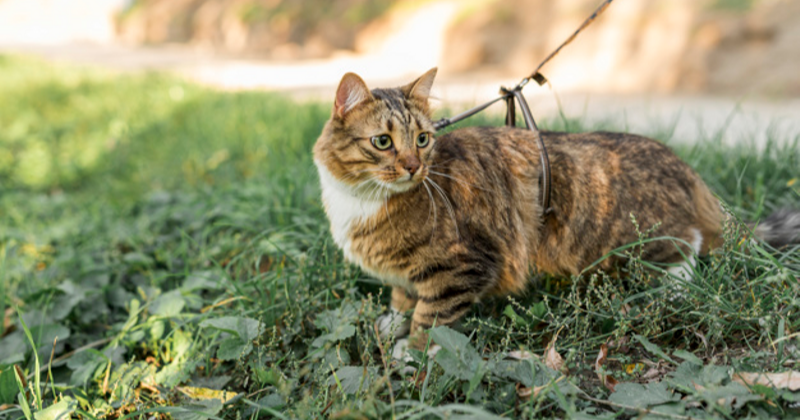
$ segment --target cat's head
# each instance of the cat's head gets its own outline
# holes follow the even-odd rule
[[[323,178],[330,176],[359,195],[379,197],[381,192],[390,194],[404,192],[420,184],[428,174],[429,167],[434,151],[434,128],[431,121],[428,100],[437,69],[433,68],[411,83],[398,88],[369,90],[364,81],[355,73],[348,73],[343,76],[336,93],[332,114],[314,148],[314,158]]]

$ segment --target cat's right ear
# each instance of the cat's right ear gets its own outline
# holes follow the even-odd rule
[[[342,118],[359,104],[373,97],[365,83],[359,76],[354,73],[348,73],[343,76],[338,87],[333,111],[334,115]]]

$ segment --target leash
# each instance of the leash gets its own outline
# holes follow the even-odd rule
[[[516,127],[516,111],[515,100],[518,104],[527,129],[533,131],[540,151],[540,160],[542,168],[542,173],[540,181],[542,192],[542,207],[543,217],[554,211],[550,205],[551,187],[551,172],[548,154],[539,130],[528,105],[522,93],[522,89],[533,79],[540,87],[549,81],[539,71],[566,46],[572,42],[577,36],[581,32],[593,22],[599,15],[603,13],[613,0],[605,0],[580,26],[570,37],[561,44],[542,61],[530,75],[524,78],[512,89],[501,87],[499,97],[493,100],[465,111],[453,117],[443,118],[433,123],[434,127],[437,131],[470,117],[482,111],[497,102],[502,101],[506,102],[507,110],[505,122],[507,126]]]

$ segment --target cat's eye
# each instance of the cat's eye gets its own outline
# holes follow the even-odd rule
[[[378,136],[374,136],[370,139],[373,146],[380,150],[387,150],[392,147],[392,138],[388,135],[382,135]]]
[[[428,145],[430,141],[430,137],[429,133],[421,133],[418,137],[416,141],[416,145],[420,148],[424,148]]]

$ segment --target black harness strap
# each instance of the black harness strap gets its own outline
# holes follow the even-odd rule
[[[551,187],[551,174],[549,156],[541,135],[526,101],[521,91],[521,87],[509,92],[506,88],[501,88],[501,92],[510,93],[518,102],[527,128],[534,133],[540,153],[541,173],[540,183],[541,193],[541,202],[543,215],[548,215],[552,210],[550,205]],[[511,108],[509,114],[513,113],[513,100]],[[507,115],[507,123],[510,119],[512,115]]]
[[[610,4],[614,0],[605,0],[582,24],[574,33],[555,50],[543,60],[530,76],[524,78],[512,89],[501,87],[501,96],[493,100],[468,110],[453,117],[440,119],[432,124],[437,131],[467,118],[487,108],[491,105],[501,100],[505,101],[507,107],[506,120],[506,126],[516,126],[516,114],[515,101],[518,102],[527,128],[534,132],[540,152],[541,172],[540,184],[541,188],[541,201],[543,217],[553,211],[550,205],[551,187],[551,174],[549,157],[540,132],[531,113],[527,103],[521,91],[523,87],[533,80],[540,86],[547,83],[547,79],[538,71],[567,45],[573,41],[581,31],[591,24]]]

